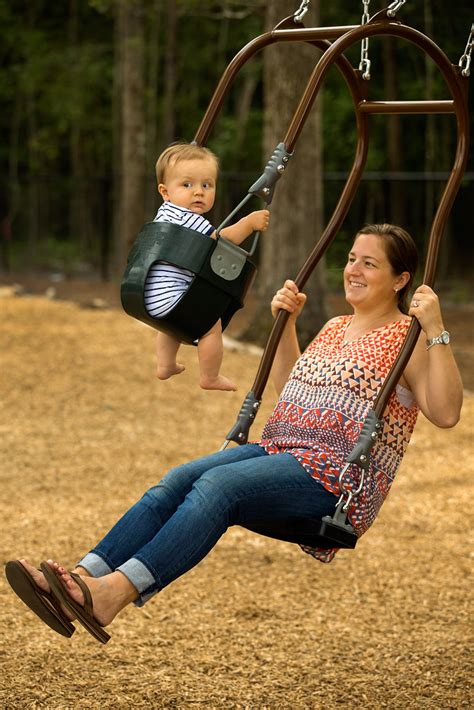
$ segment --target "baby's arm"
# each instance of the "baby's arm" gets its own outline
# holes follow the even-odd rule
[[[221,230],[220,234],[230,241],[238,245],[246,239],[253,231],[264,231],[268,228],[270,214],[267,209],[255,211],[247,215],[234,224],[226,227]]]

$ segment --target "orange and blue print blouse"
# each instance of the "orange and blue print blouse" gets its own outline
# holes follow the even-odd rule
[[[273,411],[263,430],[260,443],[270,455],[285,452],[294,455],[308,473],[328,490],[337,496],[341,494],[340,475],[349,454],[355,445],[366,417],[404,341],[410,323],[410,319],[395,321],[370,331],[359,338],[345,343],[344,334],[353,316],[339,316],[329,321],[297,361]],[[372,525],[390,489],[415,425],[419,409],[409,391],[398,385],[390,398],[383,416],[383,429],[371,453],[371,462],[360,493],[353,500],[347,515],[359,537]],[[357,490],[360,482],[360,469],[353,464],[345,474],[342,483],[344,490]],[[331,562],[337,549],[326,550],[304,546],[303,550],[323,562]]]

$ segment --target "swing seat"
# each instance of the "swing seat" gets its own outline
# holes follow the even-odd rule
[[[354,532],[343,531],[338,527],[331,529],[332,518],[325,516],[322,520],[302,518],[289,518],[278,521],[273,521],[267,525],[263,524],[248,526],[251,531],[261,535],[283,541],[320,549],[330,549],[334,548],[349,549],[355,548],[357,541],[357,537]]]
[[[131,316],[185,343],[194,344],[221,318],[223,331],[237,310],[243,307],[246,296],[256,275],[256,267],[246,251],[222,238],[214,239],[182,226],[166,223],[151,222],[144,225],[131,250],[121,284],[121,300],[124,310]],[[169,312],[161,317],[153,317],[146,311],[144,299],[145,282],[151,266],[160,260],[193,272],[193,279],[185,293]]]

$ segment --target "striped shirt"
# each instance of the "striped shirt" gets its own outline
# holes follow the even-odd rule
[[[338,497],[343,490],[357,490],[360,480],[360,468],[351,465],[341,482],[340,475],[349,454],[355,445],[367,415],[405,339],[410,320],[395,321],[370,331],[358,339],[344,344],[344,334],[353,316],[340,316],[329,321],[296,363],[270,418],[265,425],[260,443],[270,455],[282,452],[291,453],[314,479]],[[348,512],[350,521],[359,536],[365,532],[373,522],[390,489],[414,428],[419,410],[410,391],[398,387],[390,397],[383,418],[383,429],[371,453],[371,460],[361,491],[353,500]],[[331,562],[337,549],[327,550],[303,547],[304,551],[324,562]]]
[[[159,318],[168,314],[187,290],[192,281],[194,276],[193,272],[162,261],[152,265],[147,275],[144,288],[144,301],[147,312],[153,317]],[[153,222],[163,222],[175,224],[191,229],[206,236],[211,236],[215,230],[211,223],[201,215],[166,201],[160,207]]]

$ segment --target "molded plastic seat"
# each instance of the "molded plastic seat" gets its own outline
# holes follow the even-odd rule
[[[124,310],[133,317],[186,343],[194,344],[221,318],[223,330],[236,311],[243,307],[247,293],[256,275],[256,268],[246,251],[222,238],[214,239],[179,225],[157,222],[151,222],[144,225],[130,252],[121,285],[121,299]],[[147,313],[144,301],[144,285],[151,266],[160,260],[193,271],[194,277],[188,289],[169,313],[156,319]]]

